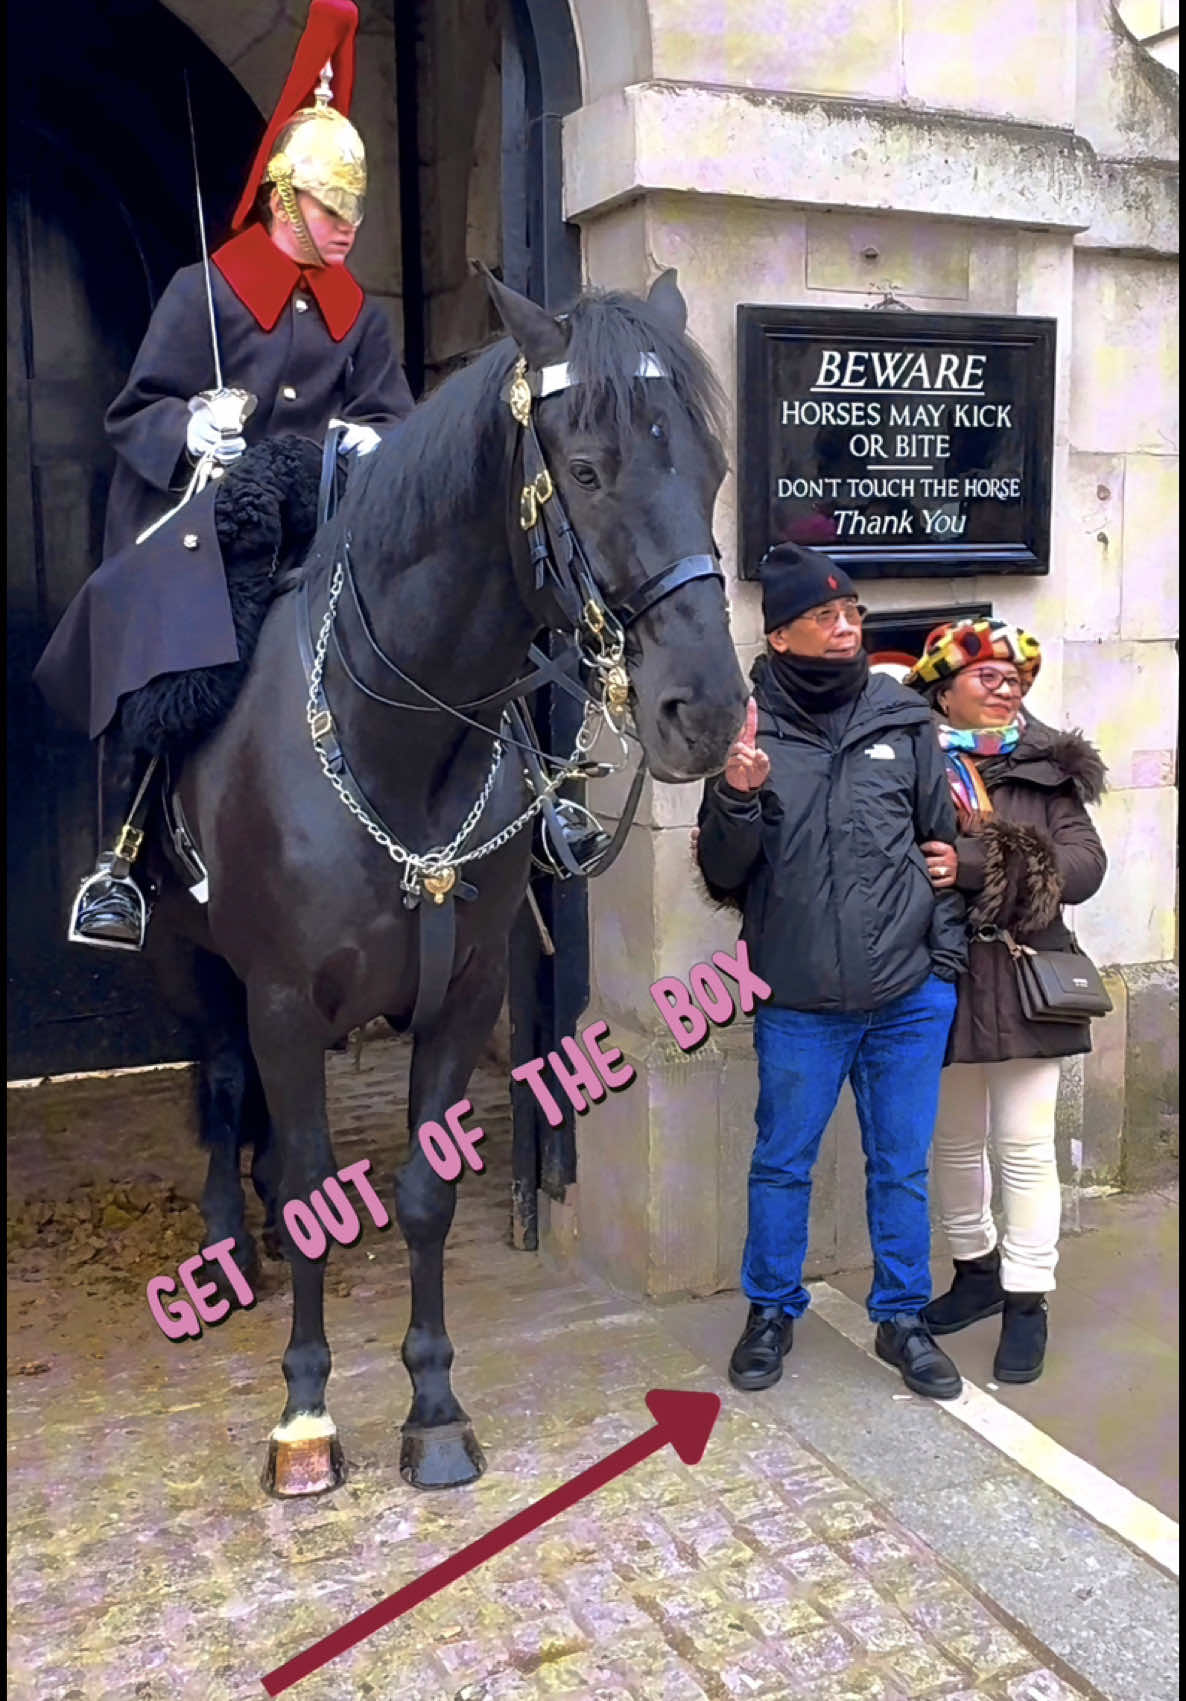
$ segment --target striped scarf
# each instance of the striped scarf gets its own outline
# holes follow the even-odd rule
[[[966,816],[992,814],[992,804],[976,763],[971,757],[1004,755],[1010,753],[1018,744],[1024,725],[1020,715],[1015,722],[1005,728],[956,729],[941,723],[938,730],[939,742],[945,754],[949,783],[958,812]]]

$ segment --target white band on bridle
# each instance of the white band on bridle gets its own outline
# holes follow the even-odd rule
[[[537,385],[533,386],[536,397],[542,399],[572,386],[578,381],[570,375],[569,366],[566,362],[541,368]],[[634,376],[640,378],[667,378],[669,374],[654,353],[642,353],[639,359],[639,364]]]

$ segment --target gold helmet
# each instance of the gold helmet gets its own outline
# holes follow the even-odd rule
[[[254,215],[260,186],[269,183],[277,189],[286,215],[309,245],[312,257],[319,257],[298,208],[297,191],[306,192],[355,227],[361,222],[366,186],[365,150],[361,139],[348,117],[353,86],[355,40],[358,16],[354,0],[312,0],[307,24],[294,57],[293,66],[262,143],[231,225],[239,231]]]
[[[349,119],[330,105],[332,90],[332,67],[326,64],[312,106],[300,110],[279,134],[276,147],[264,170],[264,181],[275,185],[290,219],[299,219],[293,190],[305,191],[356,228],[362,221],[366,186],[365,145]]]

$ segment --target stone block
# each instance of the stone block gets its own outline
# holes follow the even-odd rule
[[[719,1085],[716,1253],[716,1284],[719,1290],[739,1287],[741,1265],[748,1223],[748,1176],[755,1138],[755,1113],[758,1089],[756,1063],[752,1050],[752,1040],[747,1033],[744,1051],[736,1041],[729,1047]]]
[[[576,1133],[579,1186],[579,1240],[581,1260],[620,1291],[641,1295],[647,1291],[650,1263],[649,1195],[652,1134],[652,1079],[645,1057],[647,1046],[641,1036],[626,1036],[615,1029],[613,1037],[637,1072],[636,1080],[624,1091],[613,1093],[597,1106],[594,1115],[577,1119]]]
[[[904,0],[902,15],[902,61],[906,96],[931,109],[946,108],[1025,123],[1071,128],[1074,120],[1075,88],[1075,0],[1049,0],[1037,7],[1022,0],[985,10],[972,6],[953,6],[944,0]]]
[[[1175,640],[1179,631],[1178,552],[1179,469],[1177,455],[1131,455],[1127,457],[1124,486],[1121,627],[1120,636],[1128,640]]]
[[[1092,1024],[1092,1051],[1082,1058],[1083,1088],[1079,1173],[1082,1186],[1117,1185],[1122,1180],[1126,1094],[1128,990],[1123,971],[1113,970],[1104,972],[1105,985],[1114,1007],[1110,1015]]]
[[[901,97],[899,24],[893,8],[871,8],[848,0],[832,9],[790,8],[781,0],[733,0],[725,8],[714,0],[650,0],[655,77],[684,81],[837,96],[857,96],[893,102]]]
[[[1076,931],[1085,950],[1101,965],[1153,963],[1171,960],[1176,942],[1176,793],[1170,788],[1121,790],[1109,794],[1092,814],[1109,858],[1109,869],[1100,892],[1088,904],[1073,912]]]
[[[971,227],[931,222],[920,227],[916,221],[817,212],[807,215],[807,282],[808,288],[874,294],[888,287],[896,294],[966,304],[970,291]]]
[[[1085,1095],[1083,1060],[1080,1055],[1061,1059],[1058,1091],[1055,1110],[1055,1140],[1056,1162],[1062,1190],[1064,1231],[1078,1232],[1080,1225],[1082,1146],[1082,1131]],[[1001,1180],[997,1164],[994,1179],[996,1196],[1000,1194]]]
[[[1115,641],[1092,644],[1074,642],[1063,645],[1063,725],[1081,728],[1098,747],[1109,771],[1109,785],[1118,791],[1129,788],[1164,787],[1173,783],[1177,738],[1178,660],[1172,640],[1140,642]],[[1118,960],[1141,961],[1149,958],[1132,957]]]
[[[716,1291],[718,1224],[716,1180],[720,1153],[718,1105],[723,1058],[711,1039],[697,1051],[685,1056],[674,1046],[657,1048],[647,1066],[646,1089],[650,1096],[650,1151],[647,1222],[648,1255],[647,1292],[652,1296],[670,1293],[708,1294]],[[637,1082],[628,1091],[641,1091]]]
[[[1157,161],[1178,161],[1178,81],[1154,61],[1126,29],[1119,13],[1129,10],[1098,0],[1079,0],[1076,32],[1077,82],[1074,127],[1100,155],[1129,161],[1137,152]]]
[[[1074,580],[1074,592],[1066,601],[1064,637],[1075,641],[1115,640],[1121,638],[1121,599],[1125,504],[1125,458],[1121,455],[1100,455],[1071,451],[1068,464],[1067,499],[1061,522],[1073,540],[1070,564]]]
[[[636,824],[631,830],[609,879],[589,883],[589,927],[592,1004],[616,1030],[621,1019],[638,1029],[647,1026],[640,1020],[649,987],[659,972],[656,966],[656,924],[654,894],[654,832]]]
[[[1177,1178],[1178,1158],[1179,978],[1177,964],[1151,962],[1123,970],[1128,993],[1124,1171],[1124,1182],[1129,1191],[1154,1187]]]
[[[1178,299],[1176,267],[1166,260],[1077,251],[1075,262],[1074,303],[1075,332],[1072,353],[1071,443],[1076,450],[1110,454],[1165,455],[1175,452],[1178,438],[1178,343],[1176,330]]]

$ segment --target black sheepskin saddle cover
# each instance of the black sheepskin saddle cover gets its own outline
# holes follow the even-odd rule
[[[322,450],[306,439],[285,435],[256,444],[229,468],[220,483],[214,506],[216,530],[224,564],[239,659],[234,663],[159,676],[125,697],[121,707],[121,731],[139,749],[154,754],[179,756],[217,728],[233,707],[249,668],[264,620],[282,573],[299,562],[316,528]]]

